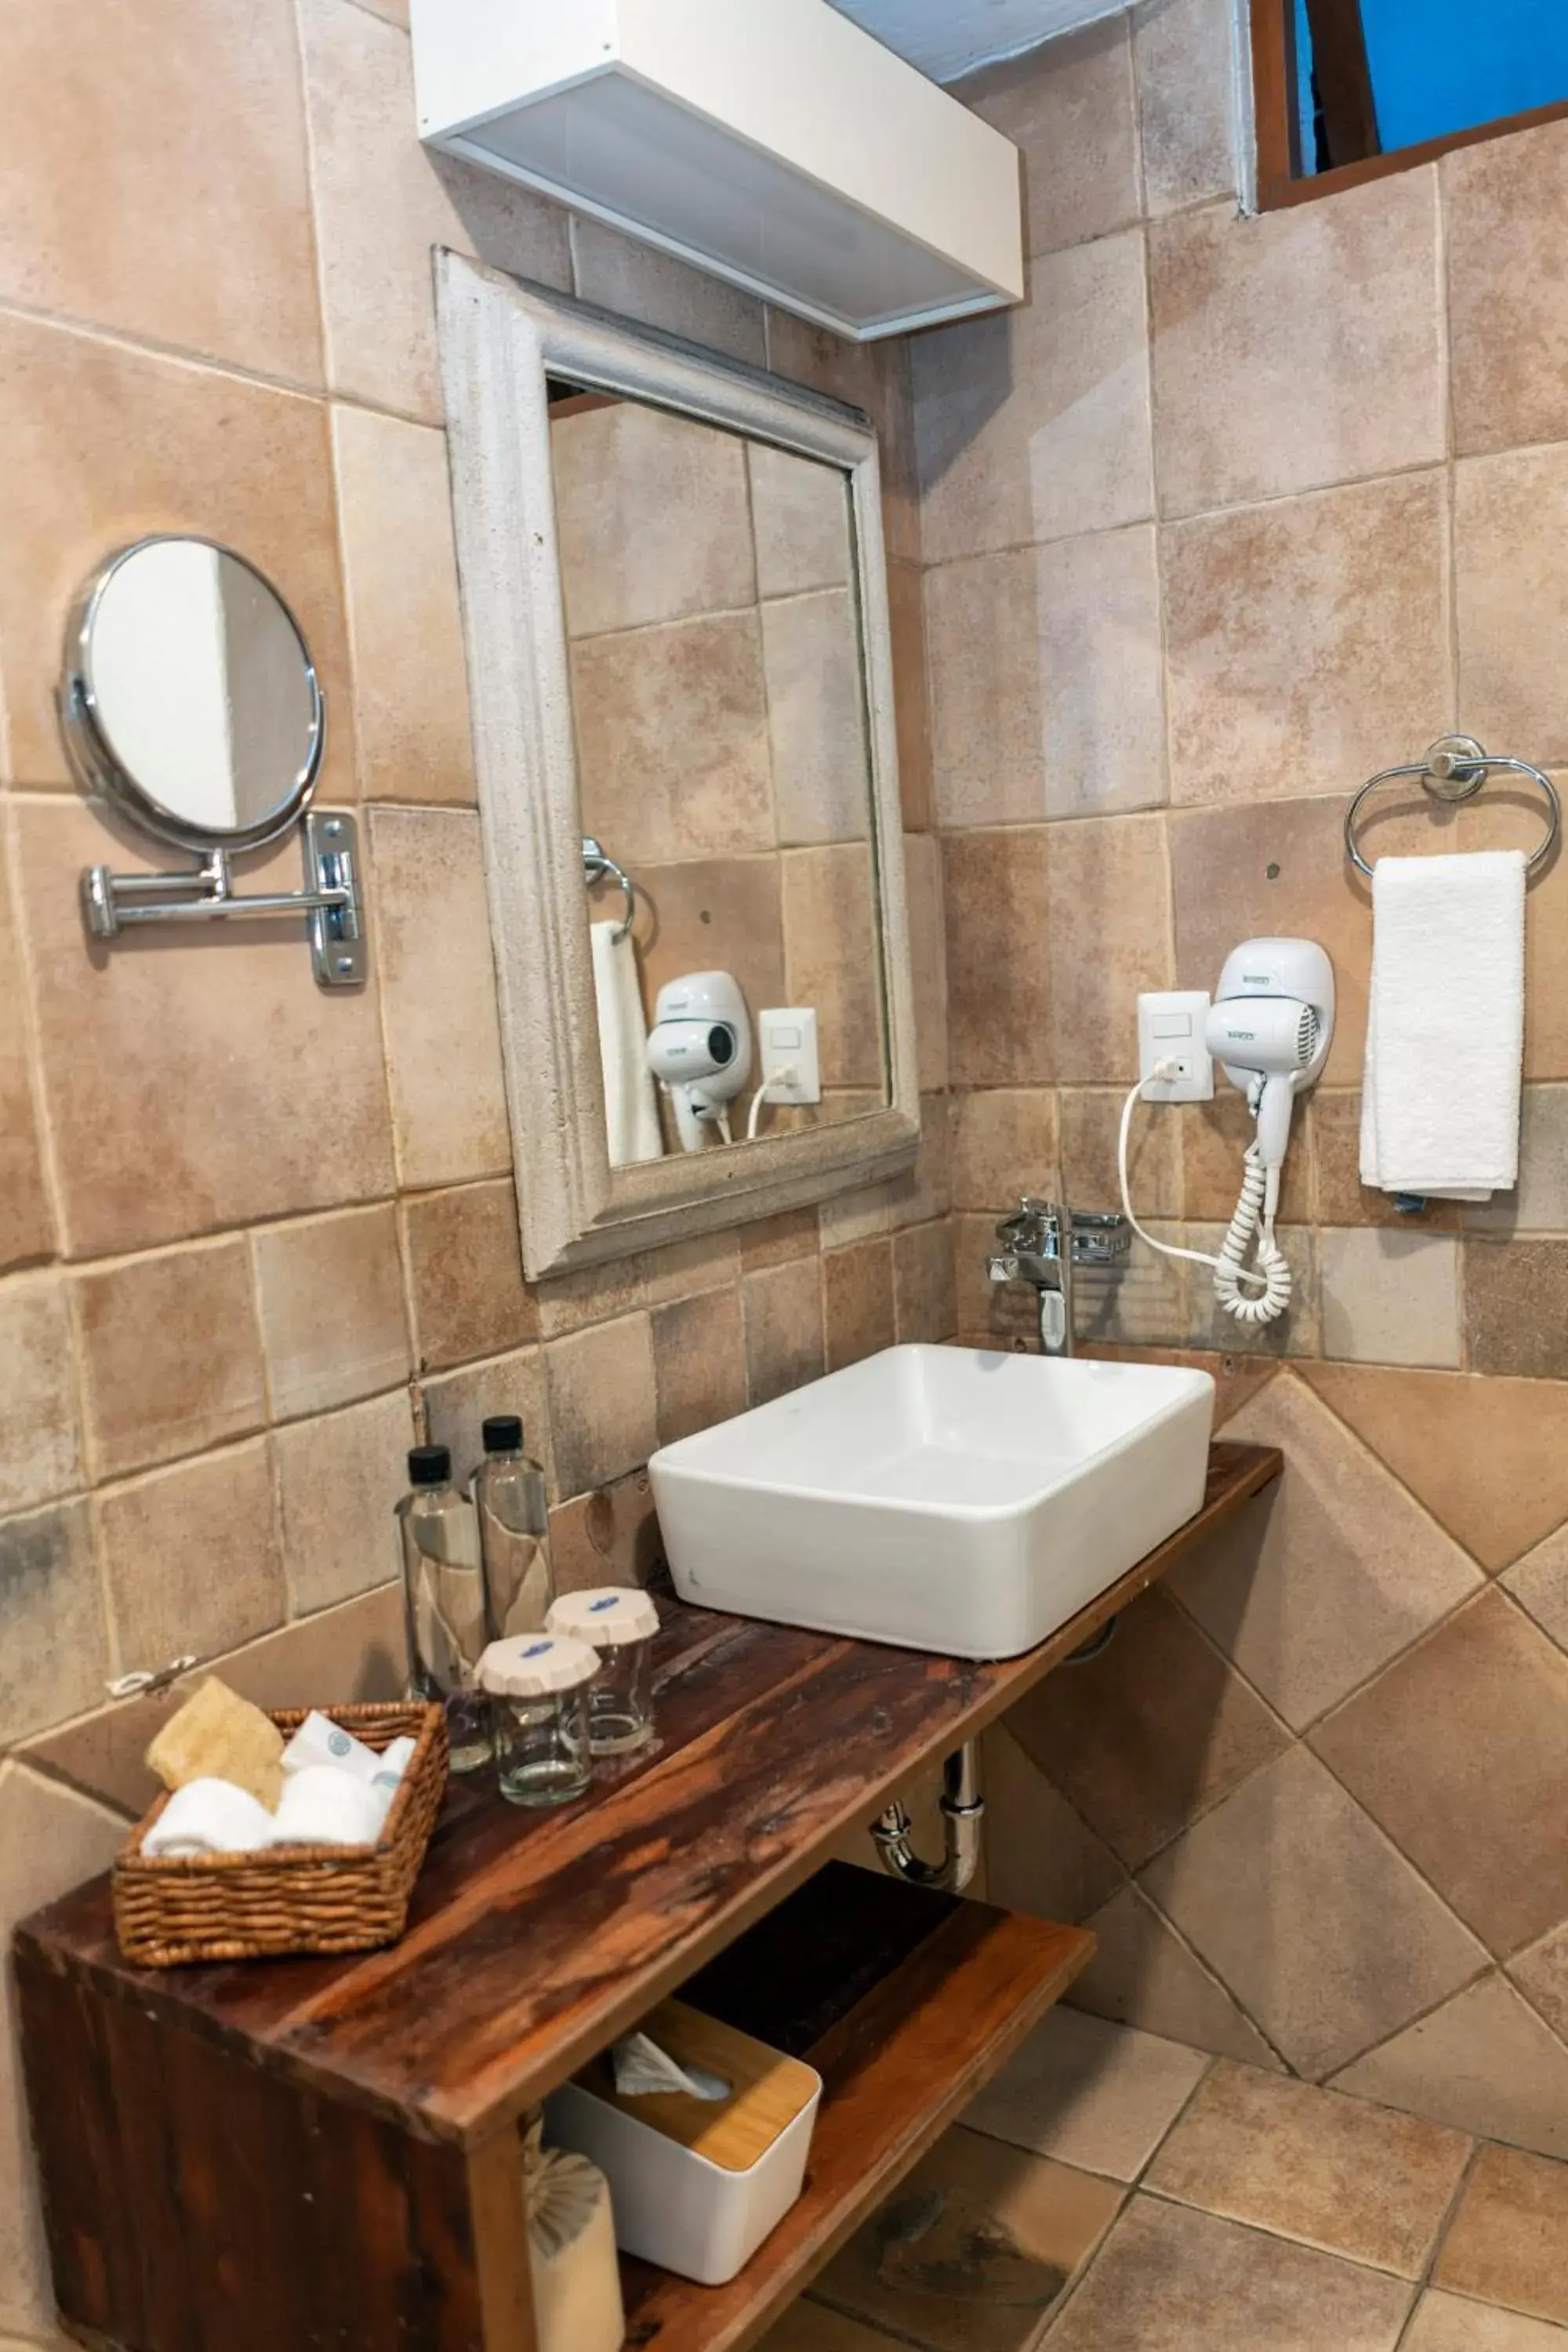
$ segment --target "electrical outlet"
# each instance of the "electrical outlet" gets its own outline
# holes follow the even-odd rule
[[[1137,999],[1139,1062],[1142,1097],[1148,1102],[1212,1101],[1215,1094],[1214,1064],[1204,1041],[1211,998],[1205,991],[1141,993]],[[1152,1074],[1157,1063],[1174,1062],[1178,1075],[1168,1080],[1155,1079]]]
[[[814,1008],[775,1008],[762,1011],[758,1016],[760,1078],[770,1089],[770,1100],[780,1103],[816,1104],[821,1100],[817,1015]],[[795,1076],[786,1085],[778,1074],[792,1068]]]

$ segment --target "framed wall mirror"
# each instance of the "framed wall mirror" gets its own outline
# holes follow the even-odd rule
[[[439,258],[442,351],[485,855],[526,1264],[532,1277],[693,1235],[895,1175],[913,1163],[920,1124],[876,436],[858,411],[447,254]]]

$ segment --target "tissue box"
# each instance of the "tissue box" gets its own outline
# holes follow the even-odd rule
[[[800,2197],[823,2083],[811,2067],[672,2000],[643,2021],[641,2029],[682,2065],[700,2067],[731,2085],[728,2097],[711,2102],[677,2092],[629,2096],[616,2093],[610,2053],[604,2053],[545,2103],[546,2137],[552,2144],[589,2157],[608,2179],[617,2242],[625,2252],[703,2284],[720,2285],[733,2278]]]
[[[448,1764],[444,1708],[426,1702],[331,1706],[321,1710],[378,1752],[404,1735],[416,1738],[416,1748],[375,1846],[287,1848],[194,1858],[147,1858],[141,1851],[142,1836],[168,1801],[163,1795],[123,1848],[114,1866],[111,1898],[122,1957],[137,1966],[160,1967],[311,1952],[339,1953],[377,1948],[398,1940],[445,1790]],[[271,1711],[285,1739],[300,1726],[308,1710]]]

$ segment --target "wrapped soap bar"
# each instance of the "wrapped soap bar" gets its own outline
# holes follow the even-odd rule
[[[224,1780],[247,1791],[270,1812],[276,1810],[283,1789],[283,1737],[267,1715],[216,1679],[208,1679],[163,1727],[146,1751],[146,1763],[170,1790],[199,1779]]]
[[[542,2147],[542,2117],[536,2117],[526,2132],[523,2151],[523,2179],[539,2352],[619,2352],[626,2339],[618,2260],[608,2186],[602,2172],[584,2157]]]

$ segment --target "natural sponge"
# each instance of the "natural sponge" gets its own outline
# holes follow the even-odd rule
[[[163,1727],[146,1751],[146,1764],[171,1790],[202,1777],[226,1780],[248,1791],[271,1811],[276,1810],[283,1790],[283,1736],[267,1715],[216,1679],[208,1679]]]

